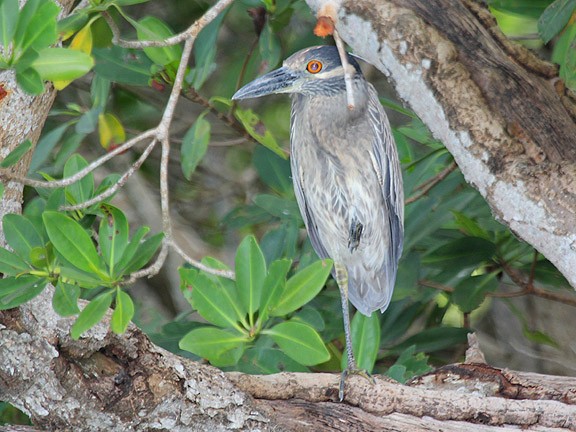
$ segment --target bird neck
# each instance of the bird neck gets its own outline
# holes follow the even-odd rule
[[[332,128],[350,126],[356,123],[358,119],[362,118],[367,108],[368,93],[366,80],[353,80],[353,93],[355,105],[353,109],[349,109],[347,95],[345,90],[332,94],[293,94],[293,111],[294,115],[302,116],[308,119],[312,128]]]

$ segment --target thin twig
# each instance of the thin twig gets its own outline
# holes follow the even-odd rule
[[[342,65],[344,69],[344,73],[347,97],[347,105],[349,110],[353,110],[355,107],[355,102],[352,83],[354,82],[352,76],[355,71],[353,67],[349,64],[348,60],[348,56],[343,42],[338,33],[334,27],[333,33],[333,37],[336,43],[337,48],[339,53]]]
[[[65,211],[71,211],[84,209],[105,199],[111,196],[119,190],[134,173],[138,170],[149,155],[157,143],[157,139],[153,139],[152,141],[141,155],[120,178],[115,184],[96,196],[84,202],[74,205],[69,205],[60,207],[60,210]]]
[[[243,136],[245,140],[251,141],[258,144],[258,141],[251,136],[241,124],[234,117],[228,116],[219,111],[210,101],[202,96],[194,90],[194,88],[190,87],[183,92],[184,97],[195,103],[199,104],[210,110],[210,112],[223,122],[228,126]]]
[[[203,271],[214,275],[223,277],[234,280],[235,278],[235,273],[231,270],[227,270],[215,269],[211,267],[205,265],[201,262],[192,258],[183,251],[177,243],[173,242],[172,241],[171,245],[174,250],[188,263],[193,266]]]
[[[415,190],[420,190],[418,193],[405,200],[405,205],[412,203],[416,201],[424,196],[435,186],[447,177],[450,173],[456,169],[457,165],[455,161],[454,161],[435,176],[427,180],[417,187]]]
[[[113,43],[124,48],[133,48],[140,49],[148,47],[164,47],[178,44],[186,40],[190,40],[193,42],[201,30],[222,12],[227,7],[234,1],[232,0],[221,0],[213,6],[200,18],[184,31],[171,37],[165,39],[159,40],[131,41],[127,40],[121,38],[120,32],[118,27],[110,15],[103,12],[103,16],[109,25],[113,35]]]
[[[159,271],[166,259],[168,252],[168,242],[165,237],[160,251],[156,259],[153,264],[146,268],[140,270],[131,274],[129,278],[124,282],[125,285],[129,285],[133,284],[136,280],[145,277],[151,277],[159,273]]]
[[[486,293],[486,296],[500,299],[513,298],[529,295],[553,301],[570,305],[576,307],[576,297],[568,295],[564,295],[557,293],[541,289],[536,287],[528,288],[526,284],[518,274],[518,272],[514,271],[510,274],[506,271],[514,283],[523,289],[518,291],[505,293],[506,292],[490,292]],[[426,279],[422,279],[418,281],[419,285],[436,289],[445,292],[450,293],[454,292],[454,288]]]
[[[115,156],[129,149],[141,141],[147,138],[152,137],[158,132],[155,128],[142,133],[126,142],[118,147],[95,160],[83,169],[71,176],[60,180],[46,181],[37,180],[21,177],[12,176],[8,170],[0,169],[0,178],[6,178],[31,187],[40,188],[56,188],[68,186],[80,180],[93,171]]]

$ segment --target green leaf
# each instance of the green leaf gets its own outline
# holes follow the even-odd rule
[[[525,324],[523,327],[523,335],[530,341],[535,343],[548,345],[557,349],[561,346],[555,339],[548,335],[540,331],[536,330],[530,330]]]
[[[72,123],[70,122],[66,122],[44,134],[38,142],[33,154],[28,173],[29,175],[36,172],[48,159],[53,150],[61,140],[66,131]]]
[[[30,270],[30,266],[16,254],[7,250],[3,248],[0,248],[0,273],[11,276],[16,276],[21,273],[27,272]]]
[[[212,327],[202,327],[191,331],[180,340],[179,347],[184,350],[191,352],[203,358],[208,359],[213,365],[221,367],[228,366],[233,366],[241,356],[245,348],[245,343],[248,341],[246,337],[242,336],[237,333]],[[228,353],[233,355],[225,355]]]
[[[265,322],[268,318],[269,310],[275,308],[285,288],[286,282],[286,277],[292,265],[292,260],[286,259],[281,259],[271,263],[268,273],[263,283],[262,296],[260,302],[260,313],[259,320]]]
[[[358,312],[354,316],[351,323],[351,329],[354,354],[357,362],[357,366],[361,369],[371,373],[375,364],[380,344],[380,328],[379,313],[373,313],[369,318]],[[343,368],[345,368],[347,361],[347,356],[343,355],[342,358]]]
[[[67,81],[76,79],[84,75],[90,71],[94,65],[94,59],[88,54],[78,50],[65,48],[49,47],[38,52],[38,57],[32,62],[31,66],[39,75],[44,80],[57,81]]]
[[[308,366],[322,363],[329,360],[330,355],[318,333],[313,328],[306,324],[288,321],[279,324],[267,330],[263,330],[262,333],[271,336],[272,338],[284,353],[301,364]]]
[[[25,261],[30,262],[30,252],[36,247],[41,247],[45,245],[40,235],[31,221],[25,216],[14,214],[5,214],[2,224],[5,237],[7,242],[17,255]]]
[[[414,344],[402,352],[394,364],[386,373],[386,375],[402,383],[403,383],[415,376],[421,375],[434,369],[427,363],[428,357],[423,353],[416,353]]]
[[[92,273],[85,272],[74,267],[70,264],[64,264],[59,267],[60,271],[60,279],[64,282],[72,284],[77,285],[83,288],[89,289],[101,287],[103,285],[103,281],[101,277],[97,276]]]
[[[457,211],[452,211],[457,226],[468,235],[489,240],[489,236],[486,230],[485,230],[479,225],[477,221],[471,218],[465,214],[461,212]]]
[[[190,180],[198,164],[204,156],[207,150],[211,134],[211,124],[204,118],[204,114],[201,114],[194,124],[184,136],[181,149],[181,162],[182,170],[186,179]]]
[[[325,284],[326,280],[332,269],[332,261],[328,259],[326,260],[320,260],[299,271],[288,280],[284,291],[276,307],[271,310],[270,315],[275,316],[282,316],[294,311],[307,303],[318,294]]]
[[[480,306],[489,292],[494,292],[498,287],[498,282],[496,278],[496,273],[492,273],[483,275],[465,278],[454,287],[454,291],[452,294],[452,300],[460,309],[464,313],[472,311]]]
[[[107,311],[112,303],[114,291],[107,291],[100,294],[90,301],[90,302],[81,312],[71,328],[71,337],[74,339],[78,339],[86,331],[101,321]]]
[[[131,22],[136,27],[138,40],[163,40],[175,34],[168,25],[156,17],[148,16],[137,22]],[[162,47],[149,47],[143,49],[146,55],[156,64],[164,66],[180,60],[182,53],[182,49],[179,44]]]
[[[573,90],[576,90],[576,23],[572,23],[563,31],[554,44],[552,56],[552,61],[560,65],[560,69],[559,74],[560,78],[564,80],[566,86]]]
[[[483,262],[491,260],[496,252],[496,245],[486,239],[475,237],[464,237],[450,242],[439,247],[424,257],[423,262],[433,266],[446,268],[453,267],[464,268],[479,265]]]
[[[556,0],[543,12],[538,21],[538,30],[543,41],[547,43],[563,29],[568,23],[572,15],[576,9],[576,0]]]
[[[147,239],[138,245],[136,252],[131,259],[124,264],[124,259],[120,260],[117,265],[117,274],[129,274],[142,268],[149,262],[156,253],[158,249],[161,245],[164,237],[164,233],[158,233]]]
[[[12,41],[18,20],[19,11],[18,0],[2,0],[0,3],[0,42],[4,48],[4,54],[6,54],[9,46]]]
[[[144,53],[140,51],[122,48],[115,45],[110,48],[100,48],[92,50],[96,62],[94,70],[96,74],[112,82],[121,83],[138,86],[147,86],[151,76],[150,70],[152,63]]]
[[[274,216],[280,218],[297,220],[298,222],[302,221],[297,203],[292,199],[286,199],[268,194],[259,194],[254,197],[254,203]]]
[[[242,124],[248,133],[258,142],[281,157],[287,160],[287,156],[283,149],[279,146],[276,140],[262,121],[259,116],[249,109],[245,110],[236,107],[234,113],[237,118]]]
[[[26,92],[30,94],[35,95],[41,94],[44,90],[44,83],[42,79],[36,70],[32,68],[27,68],[22,70],[16,69],[16,77],[18,85]]]
[[[282,52],[279,38],[273,31],[269,21],[267,21],[260,35],[259,42],[259,48],[260,54],[266,67],[264,68],[267,72],[277,66],[280,60]]]
[[[19,277],[8,277],[0,280],[0,310],[5,310],[14,308],[32,299],[42,292],[48,282],[45,278],[39,278],[35,276],[26,275]]]
[[[262,295],[262,289],[264,280],[266,276],[266,265],[264,257],[254,237],[248,235],[241,243],[237,250],[235,262],[236,282],[240,299],[248,312],[251,316],[259,308]]]
[[[57,36],[56,25],[57,17],[60,12],[60,8],[52,1],[40,0],[28,0],[20,12],[15,32],[14,39],[15,51],[19,55],[29,49],[38,50],[49,46],[56,42]]]
[[[109,272],[113,277],[115,274],[115,266],[121,259],[129,243],[129,229],[128,222],[125,215],[120,209],[108,204],[102,204],[99,208],[103,211],[104,215],[100,222],[99,233],[99,244],[102,255],[109,268]]]
[[[80,312],[80,310],[77,303],[80,295],[80,289],[77,285],[69,284],[59,280],[55,287],[55,291],[52,300],[53,309],[61,316],[69,316],[74,315]]]
[[[85,26],[89,18],[88,14],[84,13],[73,13],[58,21],[57,26],[57,32],[61,37],[63,41],[69,38],[75,33]]]
[[[49,238],[57,252],[77,268],[86,272],[106,277],[106,275],[100,266],[100,259],[93,242],[84,229],[75,221],[64,214],[53,211],[47,211],[42,215],[46,229]]]
[[[150,228],[145,226],[142,226],[137,229],[129,243],[125,249],[123,254],[121,258],[117,264],[117,272],[118,274],[125,269],[130,261],[132,261],[145,235],[149,232]]]
[[[187,79],[196,90],[200,89],[215,67],[214,62],[216,51],[218,34],[223,20],[229,9],[219,14],[216,18],[201,30],[194,44],[193,50],[194,54],[194,62],[195,66],[191,74]]]
[[[239,301],[235,296],[231,297],[221,284],[217,284],[214,280],[204,273],[198,273],[194,279],[191,290],[187,296],[192,305],[205,320],[217,326],[225,328],[229,327],[234,328],[241,332],[241,328],[237,324],[241,317],[237,317],[234,301]]]
[[[407,339],[389,350],[388,354],[399,354],[412,345],[415,345],[416,352],[432,352],[442,350],[458,344],[467,343],[467,334],[471,331],[465,328],[447,327],[435,327],[426,329],[419,333]]]
[[[134,305],[130,296],[124,291],[117,288],[115,306],[110,325],[113,332],[117,334],[121,334],[125,332],[130,322],[134,315]]]
[[[65,187],[66,198],[71,204],[76,204],[84,202],[91,198],[92,198],[94,190],[94,178],[92,173],[89,173],[81,179],[70,185]],[[73,154],[68,160],[65,165],[63,173],[65,178],[70,177],[77,173],[88,166],[87,162],[80,154]]]
[[[0,167],[5,168],[9,167],[15,164],[32,148],[32,144],[29,139],[27,139],[21,143],[8,154],[0,163]]]
[[[278,348],[260,347],[252,347],[247,350],[240,360],[236,370],[250,374],[272,374],[285,371],[296,372],[309,372],[309,369],[295,361]]]
[[[258,173],[263,182],[278,193],[287,194],[293,194],[293,188],[291,178],[290,163],[284,158],[280,157],[276,154],[263,146],[256,146],[253,152],[252,164]]]

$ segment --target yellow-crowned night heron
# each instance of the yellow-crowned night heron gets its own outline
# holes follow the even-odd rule
[[[291,167],[296,198],[314,249],[321,258],[331,258],[334,262],[333,273],[341,293],[348,364],[343,373],[340,388],[341,399],[347,373],[358,372],[352,349],[348,303],[348,298],[361,314],[369,316],[376,310],[385,311],[391,299],[403,243],[403,189],[399,162],[388,120],[373,86],[365,80],[354,57],[348,56],[353,79],[354,109],[348,109],[343,67],[337,49],[328,45],[303,49],[285,60],[282,67],[259,78],[243,87],[234,95],[233,99],[252,98],[274,93],[289,93],[292,97],[291,126]]]

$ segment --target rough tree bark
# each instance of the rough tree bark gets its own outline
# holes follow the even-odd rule
[[[66,430],[207,430],[315,430],[510,431],[520,428],[535,431],[576,430],[576,380],[495,369],[483,363],[481,357],[468,355],[469,363],[447,366],[404,386],[376,376],[376,384],[354,375],[347,382],[345,403],[336,403],[339,376],[326,374],[284,374],[262,377],[223,373],[210,367],[185,360],[154,346],[139,330],[132,326],[124,336],[107,333],[107,322],[101,323],[76,342],[68,337],[71,321],[52,312],[50,289],[20,309],[0,312],[0,400],[7,400],[28,413],[39,428]],[[370,2],[350,0],[339,5],[337,28],[348,44],[391,77],[399,93],[452,152],[468,180],[482,192],[499,218],[553,261],[573,284],[576,280],[574,251],[576,206],[573,190],[576,130],[570,112],[575,104],[553,88],[551,66],[535,61],[529,54],[506,43],[484,11],[468,1],[425,2],[404,0]],[[41,98],[27,99],[9,92],[2,102],[2,114],[14,113],[0,123],[1,146],[13,146],[28,137],[34,140],[53,99],[53,91]],[[9,133],[12,122],[22,118],[30,119],[18,133]],[[9,206],[0,207],[3,212],[19,210],[19,197]],[[309,0],[315,10],[322,2]],[[3,86],[16,93],[12,83]],[[16,168],[26,173],[26,165]]]

